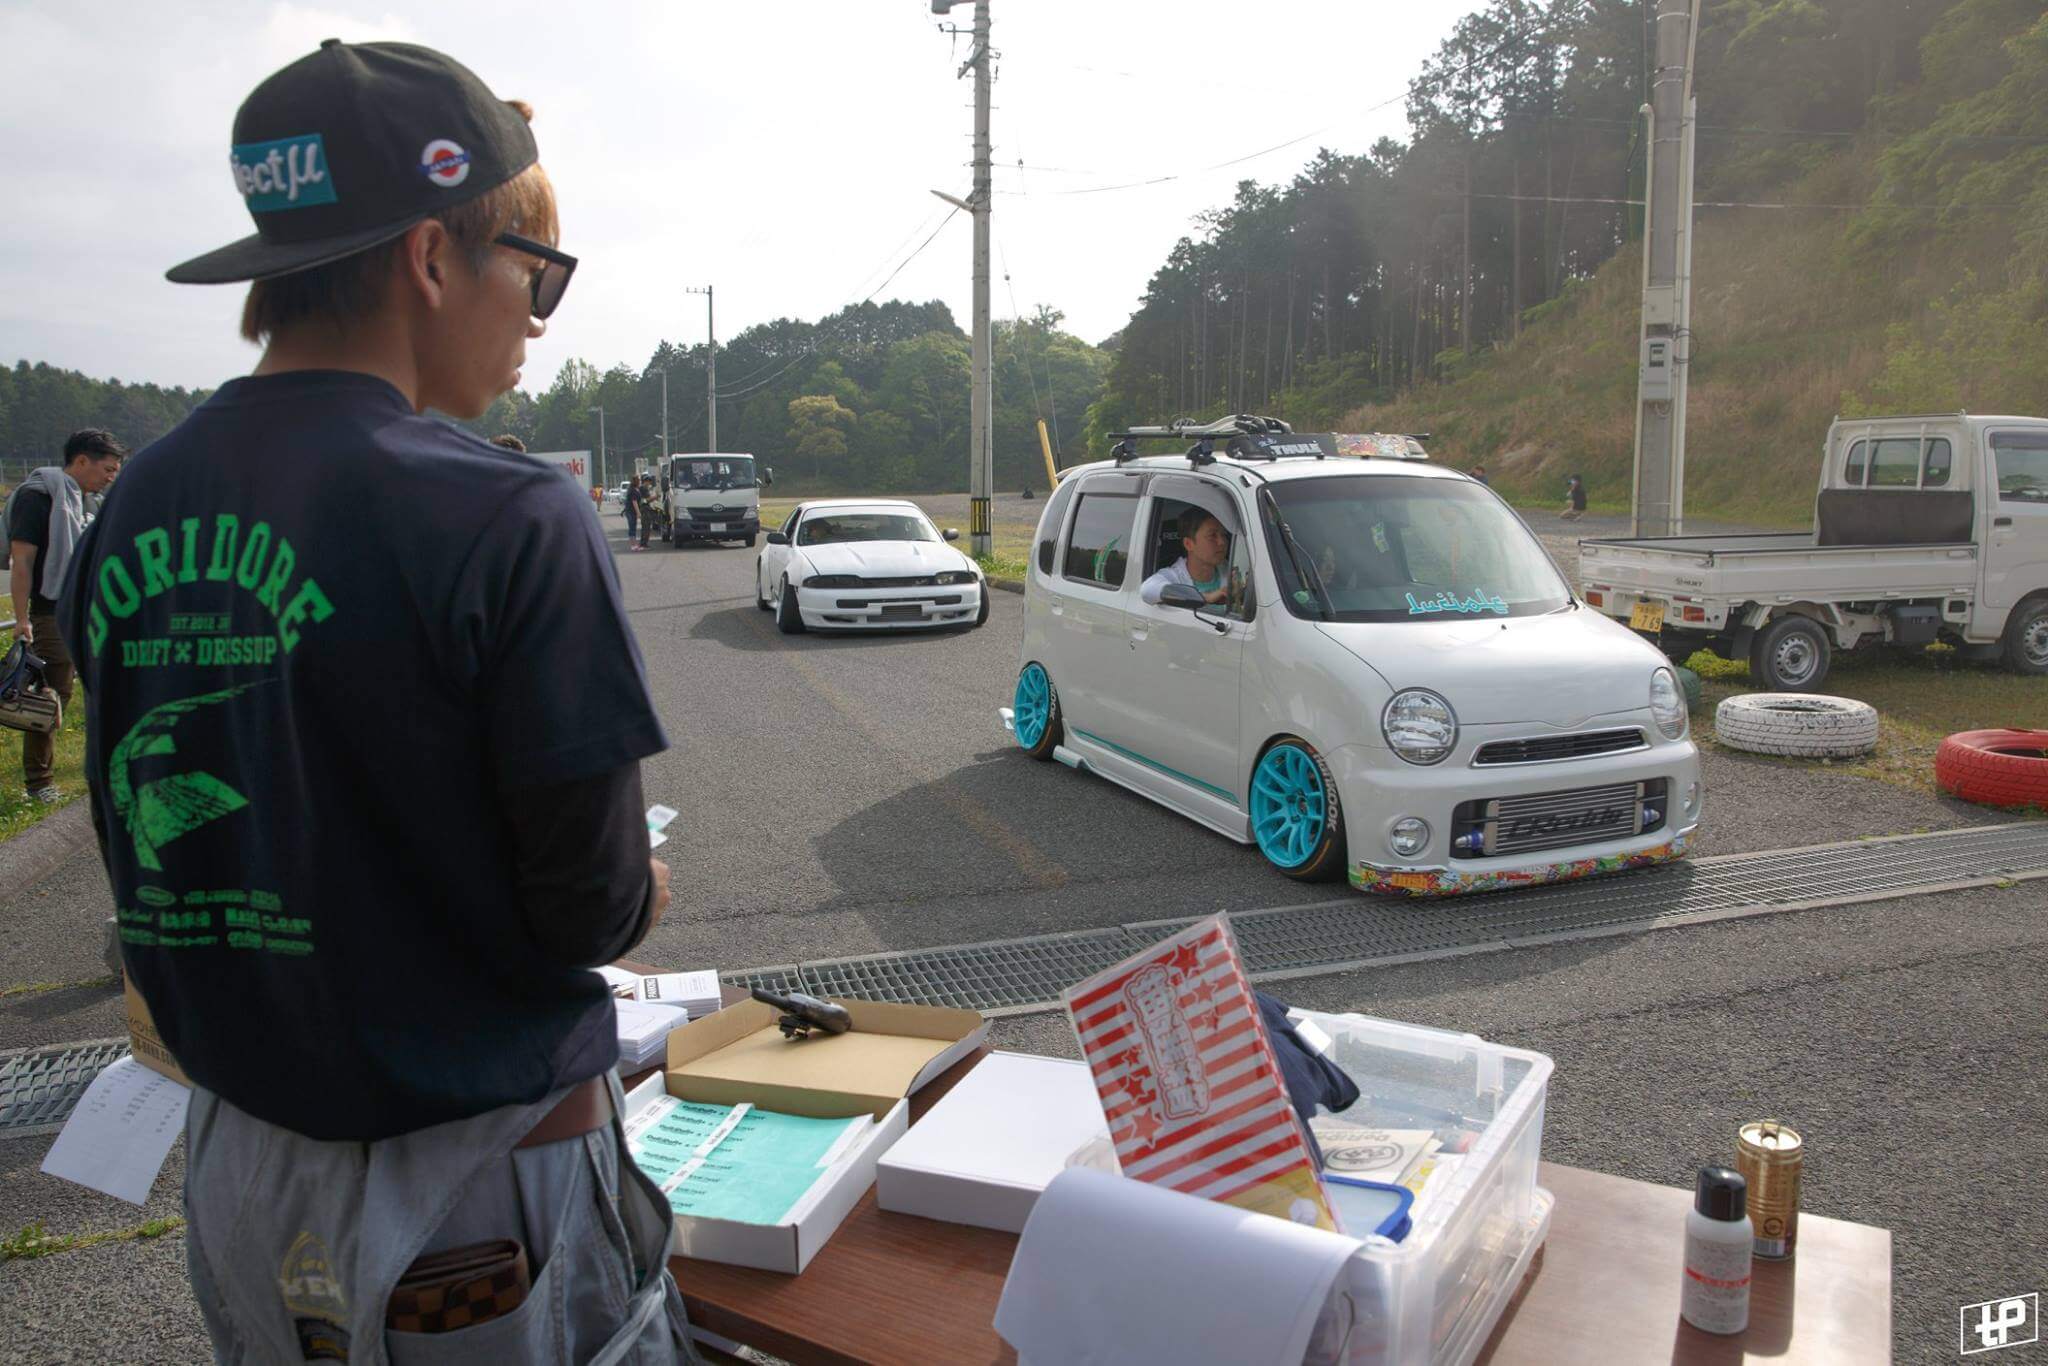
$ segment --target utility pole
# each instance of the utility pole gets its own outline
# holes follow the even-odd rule
[[[668,415],[667,370],[665,366],[661,372],[661,448],[657,462],[659,468],[665,468],[670,453]]]
[[[978,557],[992,554],[992,350],[990,280],[991,145],[990,118],[993,53],[990,40],[991,24],[989,0],[974,0],[973,48],[957,75],[963,77],[971,70],[975,79],[975,112],[973,189],[967,205],[973,215],[973,299],[970,422],[970,551]],[[932,13],[943,15],[962,0],[931,0]]]
[[[714,453],[718,450],[716,418],[716,359],[715,318],[713,310],[713,285],[700,288],[691,287],[685,289],[685,293],[702,294],[707,302],[708,363],[707,378],[707,409],[708,417],[707,450]]]
[[[1656,63],[1649,104],[1642,111],[1650,120],[1646,201],[1636,449],[1632,497],[1632,533],[1639,536],[1673,536],[1683,534],[1684,409],[1690,345],[1689,312],[1692,199],[1692,155],[1691,69],[1700,0],[1657,0]]]
[[[603,472],[606,466],[605,427],[605,409],[601,406],[597,406],[594,410],[599,418],[600,430],[600,439],[598,455],[601,485],[605,482]]]

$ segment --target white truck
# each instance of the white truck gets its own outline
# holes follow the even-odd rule
[[[772,482],[772,469],[756,468],[755,456],[745,453],[671,453],[660,481],[661,500],[655,528],[676,548],[690,541],[737,542],[753,548],[759,533],[759,490]]]
[[[1587,604],[1630,625],[1679,661],[1701,648],[1749,663],[1754,682],[1772,691],[1818,691],[1828,673],[1833,652],[1886,645],[1912,648],[1943,640],[1976,660],[2002,660],[2019,674],[2048,675],[2048,419],[1954,414],[1834,420],[1824,448],[1813,530],[1793,533],[1585,540],[1581,545],[1581,587]]]

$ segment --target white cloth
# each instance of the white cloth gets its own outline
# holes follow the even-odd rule
[[[8,498],[4,511],[0,511],[0,528],[10,524],[14,501],[22,491],[32,487],[40,489],[49,496],[52,504],[46,543],[36,558],[38,583],[35,590],[39,596],[54,601],[59,595],[72,552],[83,531],[85,515],[85,496],[81,487],[61,466],[48,466],[34,469]]]
[[[1227,571],[1220,565],[1214,579],[1205,584],[1195,581],[1189,571],[1187,559],[1184,555],[1172,565],[1159,570],[1146,579],[1140,589],[1141,601],[1156,606],[1162,599],[1164,588],[1170,584],[1182,584],[1194,587],[1205,593],[1214,591],[1226,582]]]
[[[1010,1269],[993,1326],[1030,1366],[1120,1366],[1134,1362],[1171,1362],[1178,1366],[1221,1366],[1301,1362],[1337,1275],[1361,1244],[1355,1239],[1086,1168],[1069,1168],[1054,1178],[1031,1212]]]

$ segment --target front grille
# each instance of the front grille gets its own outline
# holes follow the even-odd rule
[[[687,514],[690,518],[700,521],[734,522],[748,519],[751,514],[747,508],[743,507],[728,508],[722,511],[714,511],[709,507],[690,507]]]
[[[861,577],[859,583],[861,587],[872,588],[895,588],[937,586],[939,580],[935,574],[926,576],[889,578],[873,577]]]
[[[885,608],[896,606],[928,604],[935,606],[957,605],[961,600],[960,594],[946,596],[934,596],[915,599],[907,603],[902,599],[879,600],[857,599],[838,599],[835,604],[837,608],[847,610],[864,610],[879,606]]]
[[[1454,838],[1454,855],[1496,857],[1599,843],[1638,835],[1664,824],[1664,779],[1633,783],[1474,801],[1461,804],[1453,815],[1453,836],[1478,836],[1474,849],[1463,838]]]
[[[1632,727],[1566,735],[1534,737],[1490,742],[1481,746],[1472,762],[1475,768],[1552,762],[1638,750],[1646,747],[1644,733],[1638,728]]]

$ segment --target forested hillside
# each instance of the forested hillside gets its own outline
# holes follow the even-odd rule
[[[1271,411],[1307,427],[1334,425],[1432,432],[1437,456],[1464,465],[1483,460],[1508,489],[1547,500],[1579,469],[1603,501],[1626,500],[1633,430],[1641,145],[1636,109],[1646,100],[1652,5],[1614,0],[1495,1],[1465,19],[1410,89],[1411,140],[1349,157],[1324,151],[1285,187],[1241,183],[1234,201],[1173,250],[1123,337],[1089,433],[1177,414]],[[1688,494],[1693,511],[1796,520],[1810,500],[1818,440],[1834,411],[2048,408],[2048,19],[2034,0],[1707,0],[1698,47],[1698,211]]]
[[[0,365],[0,483],[20,475],[25,468],[60,463],[63,443],[71,432],[88,426],[110,429],[133,448],[163,434],[204,398],[206,392],[93,379],[79,373],[23,360],[10,369]]]

